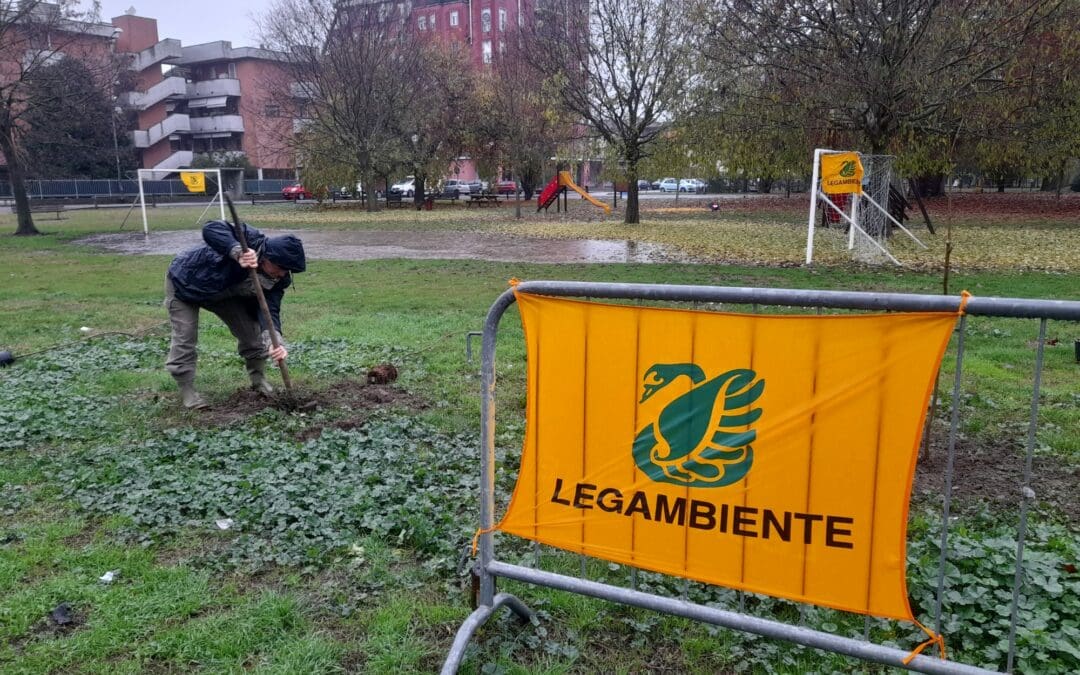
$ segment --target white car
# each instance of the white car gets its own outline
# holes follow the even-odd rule
[[[703,193],[705,189],[706,185],[704,182],[693,178],[683,179],[679,181],[678,188],[680,192],[684,192]]]
[[[413,197],[415,190],[415,180],[413,176],[406,176],[406,178],[400,182],[393,184],[390,189],[391,192],[400,193],[407,197]]]
[[[468,195],[471,194],[472,188],[472,184],[468,181],[457,179],[448,179],[444,181],[443,188],[443,193],[448,194]]]
[[[675,192],[679,191],[679,181],[671,176],[660,181],[658,188],[661,192]]]

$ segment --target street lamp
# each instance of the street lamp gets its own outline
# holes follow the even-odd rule
[[[122,112],[122,108],[114,105],[111,116],[110,116],[112,128],[112,132],[114,144],[114,153],[116,168],[116,177],[117,181],[122,180],[121,173],[121,166],[119,154],[117,130],[116,125],[116,116]]]

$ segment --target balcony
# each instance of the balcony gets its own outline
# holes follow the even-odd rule
[[[239,97],[241,94],[240,83],[239,79],[221,78],[220,79],[206,80],[189,83],[187,91],[188,96],[194,98],[203,98],[227,96]]]
[[[168,98],[186,98],[188,91],[188,84],[184,78],[178,77],[169,77],[154,85],[145,92],[128,92],[121,95],[118,100],[122,106],[142,111]]]
[[[201,134],[222,133],[235,133],[244,131],[243,118],[239,115],[219,115],[221,116],[200,117],[190,118],[190,131],[197,136]]]
[[[140,72],[158,64],[175,61],[182,57],[182,51],[181,42],[176,39],[165,39],[150,47],[135,54],[129,66],[130,70]]]
[[[133,132],[133,141],[136,148],[147,148],[176,133],[186,133],[191,131],[191,120],[187,114],[171,115],[161,122],[145,130],[138,130]]]
[[[177,151],[152,168],[162,170],[175,169],[190,166],[193,160],[194,154],[192,151]]]

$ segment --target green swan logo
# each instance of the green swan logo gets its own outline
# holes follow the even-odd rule
[[[708,380],[699,365],[688,363],[676,364],[655,364],[647,370],[643,378],[642,404],[680,376],[688,376],[694,387],[670,401],[657,416],[638,433],[633,444],[633,455],[636,465],[654,481],[693,487],[722,487],[739,481],[748,473],[753,461],[752,443],[756,438],[756,431],[748,427],[762,416],[761,408],[751,407],[764,391],[765,381],[748,369],[732,369]]]
[[[856,172],[856,162],[853,160],[843,161],[839,174],[842,177],[853,177]]]

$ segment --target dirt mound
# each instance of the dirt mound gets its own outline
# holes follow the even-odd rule
[[[305,414],[316,411],[342,411],[345,417],[326,424],[314,423],[298,435],[302,439],[317,437],[325,426],[347,429],[355,428],[363,424],[374,409],[394,407],[406,408],[412,411],[425,409],[430,406],[426,401],[396,386],[367,383],[346,379],[335,383],[322,390],[314,390],[300,386],[294,386],[293,396],[289,398],[281,388],[271,397],[267,398],[249,389],[239,390],[223,401],[214,405],[200,413],[200,419],[210,426],[223,426],[234,424],[269,408],[281,410],[285,412]]]
[[[1018,508],[1024,468],[1024,449],[1011,445],[980,446],[970,442],[957,443],[952,484],[954,503],[961,511],[966,505],[987,504],[996,510]],[[1062,514],[1071,527],[1080,526],[1080,501],[1076,497],[1076,487],[1080,482],[1080,466],[1070,465],[1058,458],[1035,456],[1033,460],[1031,487],[1035,493],[1035,502],[1046,504]],[[931,461],[918,463],[913,492],[915,496],[939,496],[943,494],[947,464],[947,447],[935,447]]]

